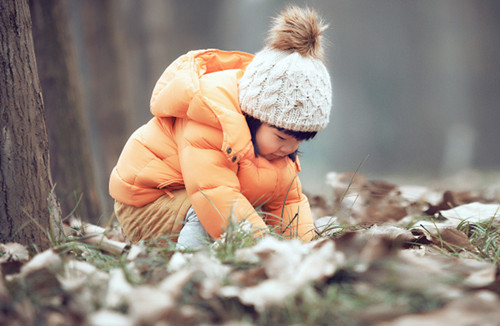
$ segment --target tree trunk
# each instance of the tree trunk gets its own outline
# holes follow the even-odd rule
[[[76,57],[74,50],[68,15],[67,1],[61,0],[50,0],[42,2],[35,0],[30,0],[30,6],[33,25],[33,36],[40,81],[42,86],[46,120],[49,142],[51,170],[57,196],[61,203],[63,215],[68,215],[76,207],[76,212],[81,218],[96,223],[99,216],[100,209],[90,151],[86,117],[84,109]]]
[[[119,3],[122,21],[129,22],[124,26],[127,37],[125,41],[127,60],[127,69],[134,78],[128,78],[128,91],[132,98],[136,127],[145,123],[152,118],[149,107],[151,94],[155,83],[163,71],[175,56],[175,49],[171,45],[169,34],[175,29],[173,18],[175,14],[171,8],[171,1],[156,0],[152,1],[122,0]]]
[[[34,245],[43,249],[48,247],[49,243],[45,233],[49,230],[49,209],[53,208],[54,197],[51,191],[52,187],[49,169],[49,157],[48,142],[43,111],[43,102],[39,79],[37,73],[31,29],[31,19],[27,0],[1,0],[0,5],[0,80],[0,149],[0,242],[15,241],[27,245]]]
[[[126,81],[128,77],[128,68],[125,62],[125,50],[123,46],[123,29],[118,18],[117,1],[113,0],[94,0],[78,1],[70,1],[76,31],[82,34],[77,34],[80,40],[81,62],[85,79],[84,86],[86,93],[86,106],[90,117],[91,139],[92,150],[97,160],[96,166],[100,189],[105,191],[106,200],[103,207],[106,214],[112,212],[112,202],[107,191],[110,173],[117,161],[123,146],[134,128],[132,121],[132,102],[126,88]]]

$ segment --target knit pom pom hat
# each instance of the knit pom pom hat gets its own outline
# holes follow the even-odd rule
[[[292,6],[284,10],[274,19],[264,48],[256,54],[254,58],[247,68],[239,84],[239,102],[242,111],[251,116],[269,124],[289,130],[309,132],[322,130],[328,124],[332,100],[332,92],[329,74],[323,62],[322,32],[327,28],[319,19],[315,11]]]

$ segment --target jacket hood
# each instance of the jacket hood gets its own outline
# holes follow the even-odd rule
[[[239,151],[248,146],[247,142],[251,135],[242,135],[242,123],[246,123],[238,102],[238,84],[246,68],[254,56],[245,52],[214,50],[198,50],[189,52],[175,60],[163,73],[155,85],[150,103],[151,113],[158,118],[170,117],[187,118],[222,130],[224,135],[223,146],[222,150]]]

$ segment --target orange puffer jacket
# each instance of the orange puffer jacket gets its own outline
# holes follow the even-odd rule
[[[299,162],[293,162],[288,157],[270,162],[264,158],[255,156],[249,128],[238,104],[238,83],[246,67],[253,58],[252,54],[214,50],[201,50],[190,52],[174,61],[164,72],[154,88],[151,101],[151,111],[154,116],[149,122],[135,131],[127,142],[111,175],[110,182],[110,194],[116,201],[139,207],[151,202],[175,189],[186,188],[189,199],[201,223],[212,237],[217,238],[223,233],[229,218],[249,221],[259,233],[271,226],[288,237],[298,237],[307,241],[313,237],[314,224],[307,198],[303,195],[297,173],[300,169]]]

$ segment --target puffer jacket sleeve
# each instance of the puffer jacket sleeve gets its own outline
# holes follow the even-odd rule
[[[281,197],[265,206],[268,214],[266,220],[268,224],[273,225],[274,232],[282,234],[288,238],[297,238],[308,241],[313,239],[316,234],[315,227],[309,203],[307,197],[303,194],[301,184],[297,174],[289,186],[288,191]]]
[[[221,131],[209,126],[191,120],[186,123],[183,134],[183,139],[179,144],[180,160],[181,168],[188,195],[192,205],[200,221],[210,236],[217,239],[224,232],[230,218],[239,221],[246,220],[251,223],[252,231],[259,235],[263,235],[268,229],[262,218],[258,214],[246,198],[242,195],[237,173],[238,168],[237,164],[228,159],[221,150],[221,146],[223,137]]]

